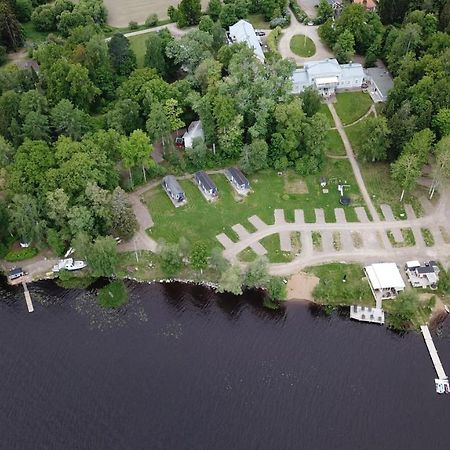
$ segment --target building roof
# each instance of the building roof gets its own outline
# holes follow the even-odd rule
[[[228,173],[235,179],[238,185],[248,185],[249,181],[244,175],[239,168],[233,167],[231,167],[227,169]]]
[[[264,62],[265,58],[259,39],[257,36],[253,27],[250,23],[242,19],[236,23],[229,27],[229,31],[230,35],[234,41],[239,42],[245,42],[248,46],[248,47],[253,49],[256,57],[262,62]]]
[[[340,65],[340,67],[342,71],[342,77],[345,78],[361,78],[361,81],[364,77],[365,73],[362,65],[358,63],[350,63],[348,64],[344,64]]]
[[[215,184],[211,179],[207,173],[203,171],[200,171],[195,173],[195,179],[201,182],[201,183],[207,191],[211,190],[217,190],[217,188]]]
[[[414,269],[418,267],[420,267],[420,265],[419,261],[415,260],[411,260],[413,261],[408,261],[406,262],[406,266],[410,269]]]
[[[338,61],[334,58],[329,58],[324,60],[318,61],[314,61],[304,64],[304,69],[306,70],[310,77],[323,76],[331,76],[336,75],[336,76],[340,75],[341,71]]]
[[[171,192],[175,194],[183,193],[184,195],[184,192],[174,175],[168,175],[163,178],[163,181]]]
[[[422,274],[434,273],[435,271],[434,267],[430,266],[421,266],[416,268],[417,272],[417,273]]]
[[[14,268],[12,269],[8,272],[8,276],[12,276],[21,274],[22,272],[23,274],[23,269],[19,267],[18,268]]]
[[[191,139],[192,140],[198,137],[204,137],[201,120],[198,121],[193,121],[189,126],[186,132],[184,133],[183,138],[190,137]]]
[[[389,288],[403,289],[405,288],[405,284],[397,267],[395,263],[377,263],[365,267],[366,272],[373,289],[391,289]]]

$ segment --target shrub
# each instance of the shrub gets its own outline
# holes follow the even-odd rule
[[[270,28],[273,29],[277,27],[281,27],[283,28],[288,26],[289,24],[289,20],[285,17],[279,17],[272,19],[270,22]]]
[[[297,20],[301,23],[308,19],[308,17],[298,4],[296,0],[290,0],[289,3],[290,8],[292,11]]]
[[[129,24],[129,28],[130,30],[134,30],[138,29],[139,26],[138,23],[134,21],[130,21]]]
[[[58,256],[63,256],[65,252],[65,245],[63,240],[60,235],[57,231],[53,229],[49,229],[47,235],[47,242],[52,249],[53,252]]]
[[[0,47],[0,65],[4,64],[6,62],[7,58],[7,51],[5,47],[1,46]]]
[[[145,26],[148,27],[153,27],[157,25],[159,20],[157,14],[152,14],[146,19],[145,24]]]
[[[10,262],[14,262],[21,261],[32,258],[37,255],[38,251],[35,247],[27,247],[29,248],[25,248],[18,250],[14,251],[14,250],[8,252],[5,258],[6,261]]]
[[[33,6],[31,0],[16,0],[16,7],[17,17],[20,22],[27,22],[30,20],[33,9]]]
[[[279,55],[278,48],[278,43],[280,39],[282,34],[282,30],[281,27],[276,27],[268,36],[267,40],[267,44],[270,51],[273,55]]]
[[[117,308],[127,303],[128,299],[128,294],[125,286],[122,281],[117,280],[110,283],[106,286],[102,288],[98,291],[97,298],[98,303],[103,307],[108,308]]]

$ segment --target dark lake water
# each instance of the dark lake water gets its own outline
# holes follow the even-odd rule
[[[21,290],[0,285],[0,449],[445,449],[449,449],[450,397],[436,395],[434,385],[435,373],[421,335],[412,333],[402,337],[380,327],[352,322],[344,314],[327,317],[312,305],[292,302],[276,313],[262,309],[260,294],[253,292],[240,297],[218,295],[205,288],[183,285],[141,285],[129,282],[130,304],[118,313],[97,308],[92,292],[61,289],[51,282],[41,282],[30,286],[36,312],[28,315]],[[450,328],[448,320],[438,331],[435,342],[445,369],[450,372]]]

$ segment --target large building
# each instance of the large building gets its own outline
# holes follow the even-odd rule
[[[362,65],[358,63],[340,64],[333,57],[325,60],[309,62],[304,64],[304,68],[295,70],[292,77],[293,85],[292,94],[298,94],[308,87],[312,87],[319,91],[320,94],[326,97],[333,95],[336,91],[350,89],[361,89],[364,81],[365,74]]]
[[[253,49],[255,55],[260,61],[264,63],[265,59],[264,53],[261,44],[260,40],[255,31],[252,25],[248,22],[244,20],[239,20],[237,23],[229,27],[228,37],[231,43],[246,43],[249,48]]]

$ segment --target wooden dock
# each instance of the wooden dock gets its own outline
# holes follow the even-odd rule
[[[435,368],[439,380],[447,380],[447,376],[444,370],[433,341],[428,326],[425,325],[420,327],[427,347],[431,358]]]
[[[25,298],[27,305],[28,311],[29,313],[34,312],[34,308],[32,303],[31,296],[28,289],[27,285],[25,281],[23,281],[22,284],[24,291]]]

